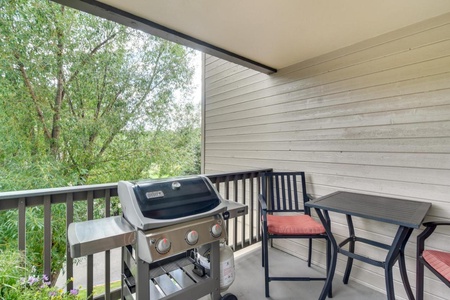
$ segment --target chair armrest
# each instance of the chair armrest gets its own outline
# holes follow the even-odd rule
[[[450,222],[440,221],[429,221],[422,224],[426,227],[423,232],[418,235],[417,238],[417,251],[418,255],[421,255],[425,247],[425,240],[434,232],[437,227],[437,226],[446,225],[450,225]]]
[[[310,202],[310,200],[313,200],[315,199],[315,197],[308,193],[307,192],[307,196]]]
[[[311,210],[309,206],[308,208],[305,204],[304,209],[306,215],[307,213],[307,215],[311,216]],[[306,193],[307,201],[308,202],[315,199],[315,197],[308,193]]]
[[[440,221],[429,221],[431,222],[426,222],[422,224],[426,227],[434,227],[444,225],[450,225],[450,222]]]
[[[263,225],[264,232],[265,230],[266,232],[267,224],[267,204],[265,200],[265,198],[261,193],[259,196],[259,200],[261,208],[261,217]]]
[[[267,210],[267,204],[265,198],[262,194],[259,194],[259,201],[261,206],[261,210],[265,212],[266,214]]]

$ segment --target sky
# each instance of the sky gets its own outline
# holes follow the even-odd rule
[[[199,51],[195,51],[195,57],[193,61],[195,67],[195,71],[193,81],[194,88],[193,95],[193,101],[196,103],[201,103],[202,82],[202,65],[201,61],[202,53]]]

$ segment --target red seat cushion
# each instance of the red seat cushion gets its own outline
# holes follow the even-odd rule
[[[433,250],[425,250],[422,255],[425,260],[426,261],[439,273],[445,278],[449,281],[450,281],[450,253],[446,252],[439,251]]]
[[[300,215],[290,216],[282,215],[284,216],[276,215],[267,215],[268,230],[270,234],[287,235],[301,235],[322,234],[326,232],[322,224],[316,221],[308,215]]]

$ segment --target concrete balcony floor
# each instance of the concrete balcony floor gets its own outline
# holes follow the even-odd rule
[[[270,298],[265,298],[264,287],[264,270],[261,264],[261,255],[260,242],[235,253],[235,261],[236,275],[235,280],[229,289],[221,294],[232,293],[240,300],[262,300],[266,299],[281,300],[313,300],[318,299],[325,281],[284,282],[280,281],[270,282]],[[294,276],[300,274],[311,274],[311,276],[324,276],[324,269],[313,266],[308,268],[306,262],[275,248],[269,248],[270,254],[271,275]],[[333,300],[377,300],[386,299],[386,295],[358,283],[351,279],[348,285],[342,284],[342,276],[336,274],[333,283]],[[121,254],[120,247],[111,251],[111,259],[117,263],[111,263],[111,281],[120,280],[121,266]],[[103,284],[104,272],[104,258],[103,254],[95,254],[94,285]],[[79,264],[74,266],[75,287],[85,286],[86,261],[82,260]],[[64,276],[61,276],[57,285],[62,286],[64,282]],[[210,295],[200,298],[200,300],[211,300]]]
[[[236,277],[234,282],[228,290],[221,294],[232,293],[240,300],[261,300],[265,299],[284,300],[290,299],[294,300],[311,300],[318,299],[325,281],[284,282],[278,281],[270,282],[270,298],[265,298],[264,287],[264,270],[261,264],[261,253],[259,243],[248,250],[244,249],[236,253],[235,263],[236,273]],[[277,274],[284,275],[309,274],[317,276],[323,276],[325,270],[312,266],[310,269],[305,262],[291,255],[274,248],[269,248],[270,265],[272,276]],[[386,299],[386,295],[358,283],[351,279],[348,285],[342,284],[342,277],[336,274],[333,283],[333,299],[338,300],[358,300],[362,299],[367,300],[377,300]],[[299,267],[304,266],[304,269],[295,268],[297,261]],[[210,300],[209,296],[203,298],[200,300]],[[309,272],[307,273],[297,273],[299,272]]]

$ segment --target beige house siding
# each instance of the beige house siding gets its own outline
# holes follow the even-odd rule
[[[318,197],[338,190],[344,190],[431,202],[432,206],[427,219],[450,219],[450,13],[289,67],[269,76],[207,55],[204,64],[204,172],[209,173],[265,168],[280,170],[302,170],[306,172],[309,192]],[[383,269],[355,261],[351,278],[381,291],[385,290]],[[393,237],[395,226],[354,218],[357,234],[387,242]],[[426,299],[448,299],[448,288],[426,272]],[[415,230],[406,249],[409,278],[415,288],[415,254],[416,238],[419,231]],[[430,247],[449,250],[450,232],[438,231],[431,240]],[[333,229],[339,241],[348,233],[344,216],[332,214]],[[293,241],[279,246],[301,257],[306,257],[302,242]],[[314,257],[316,264],[324,266],[324,244],[316,243]],[[397,298],[406,298],[397,266],[394,271]],[[385,254],[368,247],[362,247],[357,250],[368,253],[376,259]],[[344,256],[339,255],[337,272],[342,274],[345,266]]]

